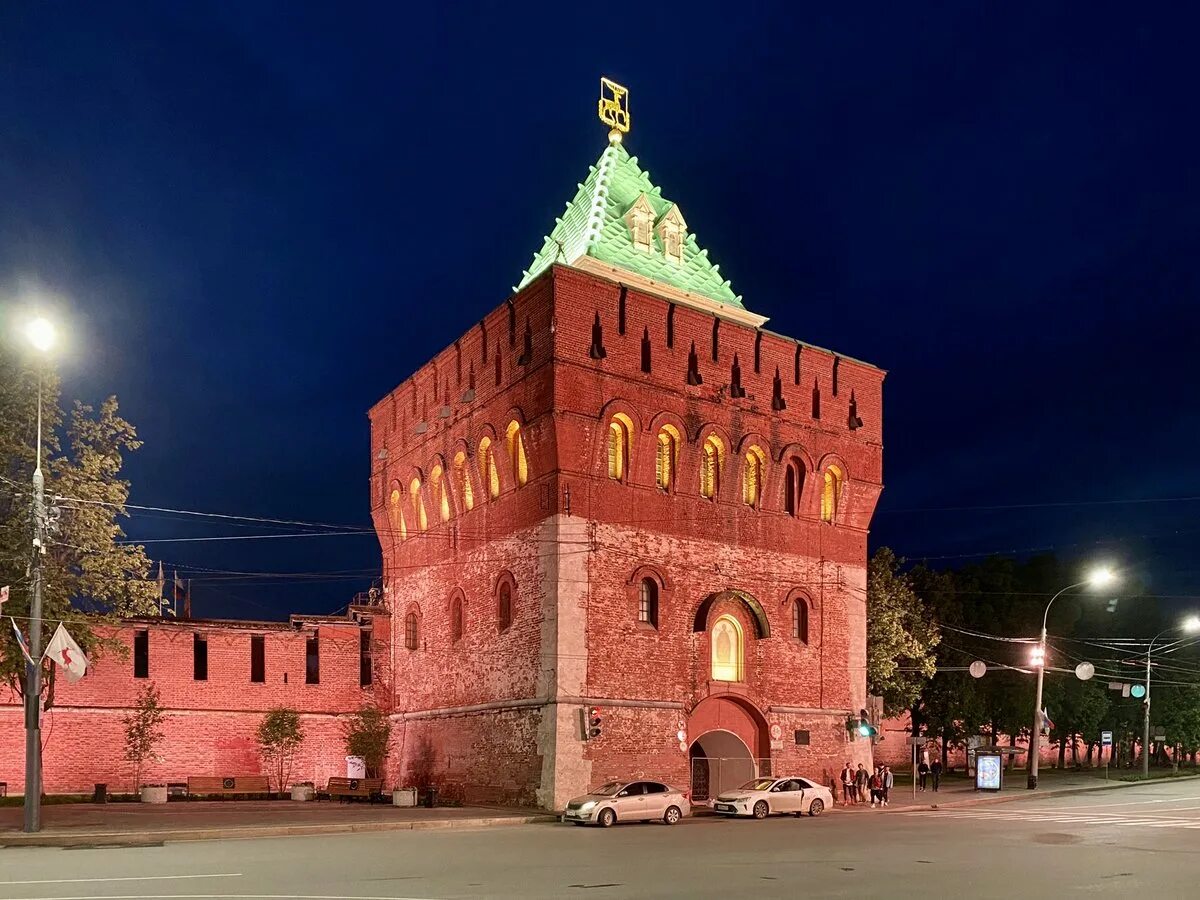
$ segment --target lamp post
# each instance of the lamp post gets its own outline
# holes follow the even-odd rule
[[[33,519],[30,611],[29,616],[29,651],[33,662],[26,665],[25,699],[26,754],[23,829],[26,833],[41,831],[41,773],[40,710],[42,637],[41,630],[42,584],[42,561],[45,551],[45,519],[44,476],[41,469],[43,364],[39,358],[38,371],[37,423],[35,466],[33,477]],[[55,327],[45,318],[37,318],[26,324],[25,335],[31,346],[43,356],[55,345]]]
[[[1160,632],[1152,638],[1147,652],[1146,665],[1145,694],[1143,702],[1144,714],[1142,752],[1142,772],[1144,779],[1149,776],[1150,716],[1151,657],[1156,640],[1171,631],[1181,630],[1190,632],[1200,630],[1200,617],[1192,616],[1178,624],[1167,628]]]
[[[1037,789],[1042,719],[1042,704],[1047,632],[1048,614],[1053,603],[1062,595],[1076,588],[1085,587],[1100,588],[1114,581],[1116,576],[1109,568],[1097,568],[1083,581],[1066,586],[1052,597],[1045,608],[1039,644],[1033,662],[1037,669],[1037,680],[1033,727],[1030,738],[1027,789]]]

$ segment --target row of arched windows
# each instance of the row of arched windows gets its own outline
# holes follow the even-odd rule
[[[700,495],[708,499],[718,499],[722,494],[722,474],[726,469],[726,448],[723,440],[715,433],[709,433],[704,438],[700,448],[698,487]],[[624,482],[628,476],[629,461],[632,456],[634,427],[628,415],[618,412],[610,419],[608,429],[608,474],[611,479]],[[671,424],[663,424],[656,437],[656,485],[661,491],[670,492],[676,490],[680,436],[679,431]],[[756,509],[761,507],[767,479],[768,455],[761,447],[752,444],[745,452],[742,461],[741,496],[744,504]],[[836,520],[845,480],[844,472],[837,464],[829,464],[824,469],[821,489],[820,520],[831,523]],[[800,458],[792,457],[785,461],[783,509],[791,516],[801,515],[801,495],[804,483],[805,467]]]
[[[410,529],[422,532],[428,529],[431,510],[442,523],[448,521],[453,515],[452,490],[457,493],[461,511],[466,512],[474,508],[476,495],[471,469],[465,451],[461,450],[454,455],[449,474],[444,471],[439,461],[430,471],[427,484],[423,484],[420,476],[413,476],[407,487],[407,498],[403,495],[398,484],[393,486],[388,498],[388,517],[393,536],[404,541]],[[493,441],[488,435],[480,440],[477,457],[479,483],[483,499],[496,499],[500,493],[500,477]],[[513,419],[506,429],[504,438],[511,467],[510,477],[518,488],[528,483],[529,471],[521,425]]]
[[[495,592],[495,619],[497,632],[504,633],[513,625],[515,582],[510,574],[504,573],[498,581]],[[466,622],[466,600],[461,590],[456,590],[451,596],[449,608],[450,643],[455,644],[464,638]],[[404,647],[409,650],[418,650],[421,646],[420,626],[421,622],[419,605],[413,604],[405,616],[404,625]]]
[[[638,581],[638,604],[637,619],[639,624],[649,626],[657,629],[659,625],[659,612],[662,587],[660,580],[653,575],[644,575]],[[794,592],[785,601],[790,619],[788,623],[790,637],[806,646],[809,642],[809,600],[798,592]]]

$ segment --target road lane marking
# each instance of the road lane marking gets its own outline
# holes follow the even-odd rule
[[[313,895],[291,894],[232,894],[109,895],[82,895],[46,897],[45,896],[4,898],[4,900],[156,900],[161,897],[170,900],[434,900],[436,898],[357,895]]]
[[[119,882],[162,880],[174,880],[212,878],[242,877],[242,873],[220,873],[218,874],[194,874],[172,875],[142,876],[108,877],[90,878],[0,881],[0,887],[20,885],[53,884],[84,883]]]

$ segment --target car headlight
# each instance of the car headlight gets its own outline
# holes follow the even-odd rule
[[[585,812],[590,810],[596,806],[596,801],[587,801],[580,806],[579,809],[580,812]]]

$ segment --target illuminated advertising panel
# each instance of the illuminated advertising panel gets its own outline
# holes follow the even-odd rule
[[[1000,755],[986,754],[977,754],[976,763],[976,790],[998,791],[1001,789],[1002,767],[1002,759]]]

